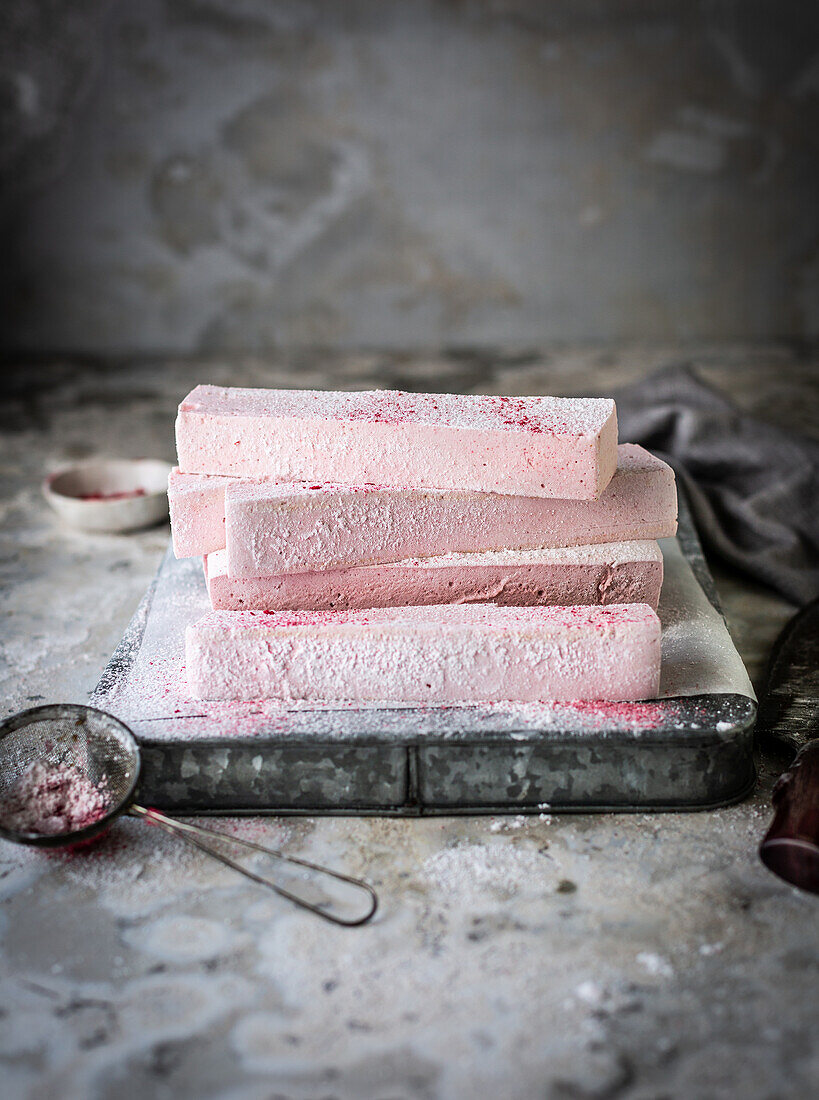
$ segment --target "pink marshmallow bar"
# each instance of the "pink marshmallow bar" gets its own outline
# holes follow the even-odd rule
[[[425,558],[450,553],[472,553],[490,550],[526,549],[665,537],[675,533],[677,505],[674,472],[670,467],[637,445],[623,444],[618,449],[618,470],[598,501],[577,501],[434,489],[393,489],[376,486],[296,485],[267,482],[249,483],[234,479],[225,490],[227,569],[231,577],[243,578]]]
[[[596,499],[607,485],[616,468],[617,424],[614,402],[610,399],[417,394],[388,390],[360,392],[242,389],[204,385],[196,387],[180,405],[176,428],[179,469],[185,472],[228,475],[296,482],[330,482],[347,485],[371,484],[468,490],[571,499]]]
[[[598,501],[574,501],[454,492],[451,500],[461,508],[469,508],[480,535],[467,540],[459,513],[457,528],[446,535],[444,551],[450,551],[449,540],[453,537],[461,540],[457,549],[466,553],[488,549],[526,549],[669,537],[676,532],[677,503],[673,469],[635,443],[618,446],[618,468]],[[177,557],[198,556],[225,548],[225,487],[246,482],[229,476],[184,474],[175,469],[168,482],[174,547]],[[417,495],[426,502],[438,496],[443,508],[450,492],[432,493],[428,490],[394,490],[395,501]],[[430,544],[406,548],[405,556],[431,555]],[[360,564],[346,557],[335,564]],[[311,489],[308,497],[319,490]]]
[[[186,629],[186,665],[194,698],[221,700],[275,699],[285,703],[379,703],[440,705],[494,701],[638,700],[656,696],[659,686],[661,627],[656,613],[643,603],[597,607],[501,607],[490,603],[370,609],[344,612],[211,612]]]
[[[205,557],[205,575],[212,607],[219,610],[342,610],[413,605],[477,602],[492,602],[503,605],[601,605],[615,603],[644,603],[657,608],[663,577],[663,560],[657,541],[634,541],[546,550],[502,551],[467,554],[454,554],[375,565],[248,578],[231,578],[228,574],[226,552],[218,551]]]
[[[230,477],[182,474],[175,467],[169,475],[168,494],[173,550],[177,558],[202,555],[217,551],[225,546],[225,487],[234,479]]]

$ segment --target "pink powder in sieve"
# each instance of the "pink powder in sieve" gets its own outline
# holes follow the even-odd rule
[[[20,833],[37,833],[43,835],[56,835],[78,831],[98,821],[108,811],[110,799],[105,778],[95,786],[80,769],[67,765],[50,766],[36,762],[21,776],[0,807],[0,824],[9,831]]]

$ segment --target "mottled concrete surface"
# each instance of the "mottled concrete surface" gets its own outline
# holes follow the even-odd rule
[[[756,860],[772,783],[784,761],[765,756],[758,792],[741,806],[704,814],[402,820],[370,819],[230,819],[219,826],[364,875],[379,887],[383,909],[374,925],[355,931],[331,929],[136,822],[122,821],[93,850],[54,857],[0,844],[0,1054],[3,1097],[38,1099],[140,1097],[331,1100],[420,1100],[496,1096],[511,1100],[803,1099],[819,1089],[819,1056],[815,1028],[819,956],[818,902],[771,877]],[[433,357],[307,354],[274,360],[122,363],[117,371],[78,362],[8,370],[2,414],[2,692],[5,712],[46,700],[84,700],[160,559],[168,537],[165,527],[131,536],[85,536],[60,527],[39,496],[40,476],[59,462],[96,453],[172,457],[172,420],[177,399],[196,381],[361,386],[380,384],[506,392],[606,391],[673,357],[671,349],[630,348],[619,353],[575,350]],[[706,377],[731,389],[742,405],[777,421],[816,432],[816,355],[771,346],[698,349],[692,356]],[[717,577],[737,643],[757,679],[771,641],[793,609],[769,593],[720,570]]]
[[[819,11],[801,0],[582,0],[389,0],[140,0],[4,1],[0,15],[0,166],[2,170],[2,282],[9,302],[4,338],[13,349],[83,353],[252,351],[307,345],[422,347],[508,341],[810,337],[819,333]]]

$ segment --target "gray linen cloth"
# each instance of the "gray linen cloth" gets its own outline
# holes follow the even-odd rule
[[[740,412],[726,397],[701,381],[687,364],[668,367],[616,393],[620,440],[639,443],[668,460],[684,483],[702,540],[708,549],[749,576],[768,585],[794,604],[804,604],[819,595],[819,442],[781,429]]]

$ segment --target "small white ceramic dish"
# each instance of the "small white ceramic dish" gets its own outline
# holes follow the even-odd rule
[[[131,531],[154,525],[168,516],[167,482],[171,466],[166,462],[150,459],[129,460],[95,459],[55,471],[44,480],[43,491],[47,501],[60,517],[72,526],[88,531],[113,533]]]

